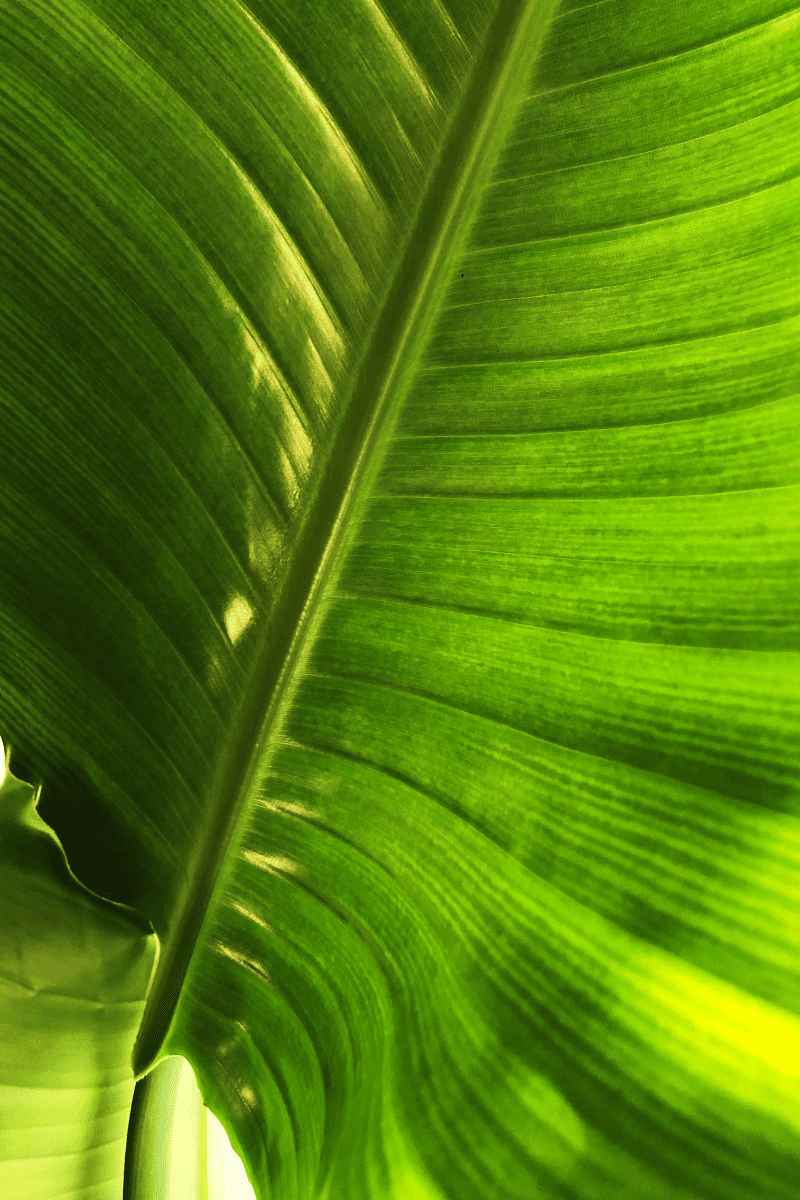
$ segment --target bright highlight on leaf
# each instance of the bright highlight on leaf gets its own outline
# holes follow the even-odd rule
[[[0,1192],[4,1200],[149,1200],[234,1187],[221,1120],[260,1200],[798,1200],[800,1081],[800,13],[775,0],[379,0],[19,0],[0,10],[0,729],[11,751],[0,793]]]
[[[252,607],[243,597],[236,597],[229,604],[225,612],[225,624],[227,633],[232,643],[236,642],[252,621],[254,615]]]

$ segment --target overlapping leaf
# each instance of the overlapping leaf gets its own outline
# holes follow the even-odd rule
[[[3,1195],[19,1200],[38,1200],[58,1188],[59,1194],[109,1200],[121,1193],[130,1105],[135,1086],[131,1058],[156,951],[155,939],[137,915],[91,895],[72,877],[56,839],[35,811],[34,789],[6,772],[0,784],[0,963],[0,1185]]]

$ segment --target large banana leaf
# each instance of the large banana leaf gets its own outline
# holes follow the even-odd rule
[[[3,1011],[8,1087],[32,1088],[25,1113],[4,1093],[12,1134],[1,1143],[13,1200],[120,1196],[121,1140],[132,1081],[165,1055],[184,1054],[246,1166],[260,1200],[790,1200],[800,1179],[800,824],[798,820],[798,398],[800,375],[800,16],[769,0],[611,0],[555,6],[543,0],[14,0],[1,6],[3,173],[0,725],[16,776],[41,784],[39,813],[57,832],[73,876],[55,848],[36,858],[40,892],[59,878],[73,898],[49,924],[21,886],[4,890],[0,918],[20,917],[0,972],[19,984],[20,947],[73,958],[89,1013],[82,1053],[76,1007],[60,1041],[38,996],[59,989],[50,975]],[[161,944],[132,1061],[114,1006],[138,1012],[149,946],[140,919],[151,922]],[[14,879],[30,876],[13,780],[0,797]],[[86,1118],[63,1153],[53,1132],[59,1105]],[[98,905],[96,967],[72,926]]]

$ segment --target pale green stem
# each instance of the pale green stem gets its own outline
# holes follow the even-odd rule
[[[170,1057],[165,1059],[137,1085],[137,1093],[133,1110],[126,1161],[125,1200],[209,1200],[206,1126],[205,1109],[192,1069],[183,1058]]]
[[[125,1169],[124,1200],[255,1200],[255,1195],[247,1180],[242,1164],[231,1147],[226,1133],[215,1117],[205,1107],[191,1067],[186,1060],[177,1055],[163,1060],[137,1084],[131,1115]]]

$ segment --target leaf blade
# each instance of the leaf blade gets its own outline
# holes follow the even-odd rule
[[[796,262],[796,18],[748,2],[722,14],[703,6],[662,21],[621,4],[562,13],[458,263],[442,274],[423,356],[397,373],[398,425],[381,468],[376,447],[325,590],[311,655],[292,660],[285,729],[249,778],[220,746],[252,747],[264,704],[242,717],[258,646],[290,642],[320,555],[291,575],[314,486],[316,510],[347,488],[315,484],[314,465],[334,446],[330,396],[347,397],[361,343],[401,249],[467,62],[485,34],[488,11],[464,4],[455,24],[441,6],[345,5],[352,59],[328,55],[333,8],[309,25],[270,8],[202,10],[203,30],[171,39],[120,4],[103,4],[101,42],[128,64],[109,93],[144,77],[136,56],[163,70],[203,160],[187,176],[210,194],[193,200],[163,162],[147,167],[162,209],[191,223],[188,243],[170,233],[164,253],[193,265],[198,315],[184,316],[177,265],[165,291],[151,265],[162,253],[153,237],[140,263],[114,262],[115,281],[31,206],[51,248],[83,272],[78,290],[61,267],[62,296],[90,295],[98,327],[52,365],[93,358],[94,413],[104,413],[112,362],[158,436],[132,472],[168,497],[162,453],[207,495],[209,522],[180,484],[177,493],[213,569],[202,583],[177,518],[167,525],[186,579],[166,603],[131,589],[144,612],[162,602],[172,654],[180,644],[198,696],[196,707],[167,678],[164,641],[142,635],[110,566],[113,535],[93,558],[73,535],[87,523],[72,494],[69,547],[37,490],[29,526],[11,536],[15,570],[26,539],[41,559],[100,573],[130,644],[144,645],[160,686],[125,696],[109,723],[91,677],[113,679],[81,631],[77,597],[101,594],[76,581],[69,622],[44,603],[57,572],[25,564],[33,585],[22,602],[10,569],[8,711],[48,716],[44,759],[78,761],[119,820],[124,762],[139,753],[150,798],[138,812],[149,877],[125,881],[174,931],[181,863],[209,866],[193,838],[217,841],[229,818],[208,799],[250,790],[252,808],[203,891],[213,899],[167,1047],[187,1053],[263,1194],[406,1195],[410,1180],[423,1194],[702,1197],[788,1196],[798,1151],[783,1069],[754,1045],[759,1028],[787,1043],[795,1037],[796,963],[791,924],[797,867],[795,702]],[[241,246],[212,225],[222,196],[245,229],[268,228],[277,297],[297,299],[298,320],[257,327],[261,287]],[[166,389],[191,448],[173,438],[118,348],[153,336],[121,285],[133,286],[161,340],[135,363]],[[290,117],[254,118],[230,85],[239,60],[297,102]],[[283,187],[308,224],[270,216],[225,154],[247,124],[260,132],[248,166],[277,212]],[[310,147],[333,128],[338,166],[314,197],[296,123]],[[20,274],[15,295],[29,330],[64,319]],[[157,128],[168,90],[138,96],[155,142],[186,152]],[[282,626],[270,609],[284,579],[303,582]],[[246,406],[262,390],[276,417],[267,438]],[[105,732],[88,749],[69,703]],[[33,704],[22,705],[25,648],[35,662]],[[32,492],[22,470],[13,479],[11,508]],[[352,213],[335,193],[355,166]],[[53,663],[63,691],[54,704],[42,682]],[[43,54],[31,53],[41,93],[51,86]],[[359,235],[354,213],[380,226],[375,243]],[[82,691],[64,684],[74,659],[83,660]],[[222,377],[223,349],[233,356],[238,387]],[[258,685],[280,679],[281,647]],[[123,524],[98,498],[104,532]],[[218,42],[225,67],[207,62],[204,43]],[[280,511],[296,513],[295,534],[280,532]],[[102,294],[117,306],[104,325]],[[576,828],[564,819],[580,796]]]

